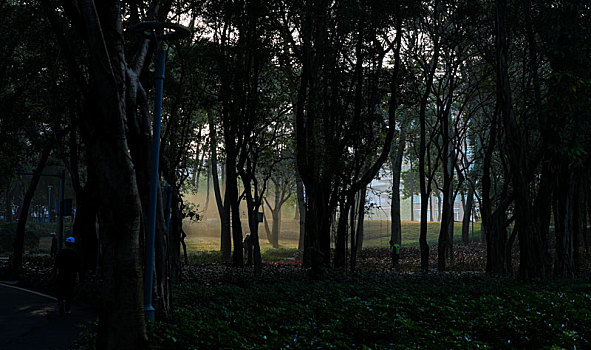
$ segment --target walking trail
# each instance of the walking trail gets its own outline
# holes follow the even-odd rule
[[[96,320],[96,313],[89,307],[78,304],[72,305],[72,314],[66,315],[59,315],[56,308],[57,302],[54,297],[17,287],[7,282],[0,282],[0,350],[43,350],[68,349],[78,337],[82,329],[80,326]]]

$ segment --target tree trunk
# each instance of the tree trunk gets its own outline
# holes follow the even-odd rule
[[[48,142],[42,151],[40,158],[22,202],[21,208],[18,214],[19,216],[16,230],[14,243],[13,247],[12,266],[13,273],[17,275],[22,271],[23,253],[25,234],[25,230],[27,219],[28,218],[30,205],[41,177],[41,173],[45,167],[49,156],[54,146],[53,142]]]
[[[279,236],[281,220],[281,196],[280,189],[277,182],[274,182],[275,186],[274,185],[275,192],[274,207],[272,210],[272,216],[273,220],[272,227],[272,244],[273,248],[279,248]]]
[[[222,260],[225,262],[229,262],[231,258],[231,239],[230,216],[230,209],[228,191],[228,187],[225,185],[224,198],[222,201],[218,172],[217,149],[217,134],[211,111],[207,111],[207,115],[210,133],[211,167],[212,178],[214,190],[214,194],[218,211],[220,223],[220,247],[222,254]]]
[[[400,183],[401,169],[405,144],[405,133],[401,131],[401,136],[398,143],[396,153],[392,154],[391,164],[392,166],[392,190],[391,213],[391,234],[390,243],[393,254],[395,254],[394,245],[395,244],[401,245],[401,225],[400,202]],[[411,209],[411,222],[413,218],[412,209]],[[412,205],[412,194],[411,196],[411,207]]]
[[[299,220],[299,235],[298,250],[303,250],[304,248],[305,226],[306,212],[306,205],[304,195],[304,186],[302,181],[298,174],[296,176],[297,200],[297,205],[300,213]]]
[[[256,276],[260,276],[262,269],[262,261],[260,248],[259,237],[258,209],[258,205],[249,204],[247,203],[249,215],[249,228],[251,233],[249,242],[252,246],[253,252],[254,272]]]
[[[441,158],[444,178],[443,181],[443,204],[439,194],[438,196],[439,212],[439,216],[442,217],[438,242],[438,270],[441,272],[446,270],[446,254],[448,250],[450,232],[449,231],[451,221],[453,224],[453,188],[452,184],[453,176],[453,166],[450,153],[449,120],[449,116],[445,111],[442,116],[442,139],[443,145]]]
[[[556,198],[555,202],[557,215],[555,219],[556,231],[556,249],[555,274],[562,277],[572,277],[576,273],[574,257],[575,244],[575,227],[578,223],[574,222],[575,212],[575,176],[574,171],[571,167],[570,169],[563,171],[560,177],[561,184],[556,192]]]
[[[339,214],[337,224],[337,230],[335,246],[335,253],[333,263],[334,268],[346,268],[346,244],[348,236],[348,226],[349,214],[351,206],[351,199],[348,197],[344,197],[341,201],[339,205]]]
[[[466,196],[462,224],[462,240],[464,243],[468,243],[470,238],[469,235],[472,208],[473,204],[474,191],[472,187],[470,187]]]
[[[171,211],[171,215],[169,229],[170,244],[169,248],[170,264],[170,275],[173,283],[178,281],[181,271],[181,246],[183,249],[184,263],[188,265],[186,247],[184,240],[186,236],[182,228],[182,209],[183,207],[182,198],[178,192],[173,189],[172,196]]]
[[[512,96],[507,63],[508,55],[507,32],[507,0],[496,0],[496,64],[497,86],[497,102],[502,115],[507,143],[506,148],[510,165],[515,207],[515,224],[518,231],[520,250],[520,264],[519,271],[521,277],[527,279],[542,276],[543,270],[542,247],[534,229],[531,225],[532,218],[529,182],[527,178],[527,165],[524,146],[512,105]]]
[[[323,271],[330,263],[330,234],[332,209],[330,209],[328,187],[321,183],[314,187],[306,190],[307,198],[305,229],[306,234],[304,252],[304,263],[312,267],[311,274],[312,278],[317,279],[322,278]]]
[[[76,214],[72,228],[77,240],[78,252],[80,256],[83,271],[94,271],[96,267],[98,238],[96,228],[97,217],[96,192],[94,191],[92,182],[88,182],[82,191],[76,191]]]
[[[506,215],[504,211],[497,211],[491,217],[492,222],[491,225],[487,225],[487,237],[487,259],[486,272],[491,275],[496,276],[504,276],[506,273],[506,266],[505,261],[507,241],[507,234],[505,222],[506,220]]]
[[[269,227],[267,216],[264,209],[264,204],[262,207],[264,220],[264,225],[266,234],[267,242],[268,240],[269,244],[272,244],[273,241],[272,240],[271,231]]]
[[[227,196],[229,196],[225,199],[230,201],[232,235],[233,245],[232,262],[233,266],[241,267],[244,265],[243,244],[243,237],[240,214],[240,203],[239,199],[236,169],[236,163],[234,158],[230,156],[231,152],[228,155],[226,177]]]
[[[439,194],[436,196],[437,202],[437,208],[438,210],[437,215],[437,221],[441,223],[442,219],[442,201],[441,194]]]
[[[162,188],[159,183],[157,194],[157,211],[155,235],[155,284],[154,282],[156,300],[154,304],[157,305],[156,310],[158,319],[165,319],[170,315],[171,309],[172,291],[170,283],[171,279],[170,271],[171,263],[169,252],[171,248],[170,244],[172,241],[166,228],[166,222],[164,216],[164,206],[166,205],[162,197]]]
[[[363,246],[364,234],[364,229],[363,224],[364,226],[365,208],[365,203],[367,192],[367,188],[365,187],[358,193],[357,206],[357,223],[356,236],[357,236],[355,249],[357,254],[362,250]]]
[[[207,162],[207,177],[206,181],[207,187],[206,194],[206,198],[204,206],[204,212],[208,212],[207,211],[209,204],[211,190],[212,172],[212,162],[210,157]]]
[[[280,225],[281,217],[280,208],[279,210],[275,209],[277,210],[272,211],[273,220],[272,227],[272,235],[271,233],[272,240],[272,244],[273,248],[279,248],[279,237]]]
[[[517,232],[515,228],[513,228],[512,232],[507,242],[507,244],[505,250],[505,255],[506,271],[510,276],[514,276],[514,271],[512,259],[513,247],[517,236]]]

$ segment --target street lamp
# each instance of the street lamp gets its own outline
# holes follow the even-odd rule
[[[153,320],[155,310],[152,304],[153,276],[154,272],[155,238],[156,217],[157,205],[157,193],[159,185],[159,160],[162,104],[163,92],[163,83],[165,75],[165,67],[167,52],[166,41],[177,40],[184,38],[190,35],[190,30],[182,25],[162,22],[142,22],[129,27],[130,31],[140,32],[147,38],[153,39],[156,47],[155,70],[155,87],[153,133],[150,164],[149,187],[149,202],[146,221],[145,260],[144,291],[144,308],[146,319]]]

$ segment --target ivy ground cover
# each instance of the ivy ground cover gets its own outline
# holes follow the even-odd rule
[[[218,266],[200,267],[189,280],[178,286],[175,296],[175,313],[169,321],[150,324],[150,335],[155,349],[205,349],[218,348],[241,349],[403,349],[407,348],[444,349],[512,349],[584,349],[591,348],[591,294],[588,284],[574,281],[528,282],[489,278],[480,273],[406,273],[367,273],[351,276],[335,274],[320,282],[307,280],[305,271],[298,266],[265,266],[262,278],[255,278],[246,270]]]

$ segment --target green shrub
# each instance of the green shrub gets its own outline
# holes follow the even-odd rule
[[[589,348],[591,344],[591,296],[584,291],[582,286],[562,281],[557,284],[528,284],[478,277],[471,279],[462,278],[447,280],[437,275],[429,277],[376,283],[361,280],[345,282],[284,282],[269,284],[256,284],[246,287],[224,285],[206,287],[194,284],[185,284],[178,287],[175,297],[176,311],[172,319],[166,322],[157,322],[151,326],[150,335],[154,349],[204,349],[221,348],[244,349],[302,349],[317,348],[340,349],[368,349],[445,348],[464,349],[489,348]]]

